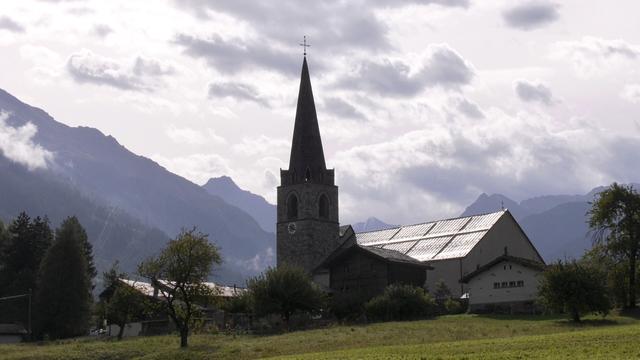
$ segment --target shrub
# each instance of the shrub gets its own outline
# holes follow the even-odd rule
[[[371,298],[363,293],[335,293],[329,301],[329,312],[339,320],[356,320],[364,314],[365,310],[365,303]]]
[[[405,285],[394,284],[387,287],[382,295],[375,297],[365,304],[365,310],[366,314],[370,319],[375,320],[389,321],[396,320],[406,320],[425,317],[434,314],[436,305],[432,297],[421,288]]]
[[[452,298],[449,298],[445,300],[444,305],[445,310],[447,314],[459,314],[463,312],[464,312],[464,308],[460,301]]]

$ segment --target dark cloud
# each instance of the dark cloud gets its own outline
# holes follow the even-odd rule
[[[354,75],[346,78],[339,82],[338,86],[351,89],[370,91],[389,96],[409,97],[417,94],[427,87],[438,87],[456,90],[462,86],[470,83],[474,75],[472,67],[457,53],[446,45],[434,45],[430,47],[428,55],[419,71],[412,73],[410,67],[405,63],[398,61],[393,62],[388,60],[381,62],[364,62],[357,70]]]
[[[545,105],[553,105],[556,101],[553,96],[551,90],[546,86],[540,83],[533,83],[526,80],[517,80],[514,85],[515,91],[517,95],[522,101],[529,102],[537,102],[541,103]]]
[[[162,64],[156,60],[139,57],[135,60],[133,66],[128,67],[120,64],[112,60],[98,56],[89,51],[83,51],[71,55],[67,62],[66,67],[68,72],[75,81],[79,83],[90,83],[109,86],[125,90],[148,91],[152,91],[158,83],[158,78],[165,75],[173,74],[175,70],[170,66]]]
[[[457,110],[461,113],[465,115],[470,118],[477,119],[481,119],[485,117],[484,113],[479,109],[478,105],[463,98],[458,102],[457,106]]]
[[[523,30],[531,30],[548,24],[556,21],[559,17],[558,5],[556,4],[544,1],[531,1],[533,2],[521,3],[504,11],[502,15],[506,23],[511,27]]]
[[[93,35],[103,38],[113,32],[113,29],[107,25],[103,24],[99,24],[93,27],[92,31]]]
[[[21,33],[25,32],[25,28],[20,24],[10,18],[6,16],[0,16],[0,30],[5,30],[17,33]]]
[[[246,84],[234,82],[226,82],[224,83],[214,83],[209,85],[208,93],[210,98],[224,97],[231,98],[241,101],[248,101],[257,103],[266,107],[270,107],[269,103],[265,100],[253,86]]]
[[[359,120],[364,120],[365,118],[364,114],[357,109],[351,104],[344,100],[340,98],[333,97],[329,97],[324,100],[323,109],[328,113],[335,115],[339,117],[344,118]]]
[[[198,38],[184,34],[180,34],[176,36],[175,42],[183,47],[186,54],[196,58],[201,58],[218,71],[232,74],[242,70],[249,70],[257,68],[276,71],[291,76],[297,76],[300,68],[300,57],[288,52],[281,51],[263,44],[257,43],[247,43],[237,39],[226,41],[219,36],[215,35],[207,39]]]

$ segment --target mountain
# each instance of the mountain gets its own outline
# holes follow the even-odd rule
[[[355,233],[361,232],[374,231],[395,227],[396,225],[387,224],[378,219],[374,217],[369,217],[366,221],[362,222],[358,222],[351,225]]]
[[[196,226],[220,246],[225,262],[225,273],[251,275],[272,264],[275,245],[275,236],[263,230],[249,214],[219,197],[211,194],[201,187],[169,171],[147,158],[134,154],[121,145],[112,136],[106,136],[96,129],[85,127],[70,127],[56,121],[44,111],[23,103],[5,91],[0,90],[0,110],[9,114],[6,124],[16,129],[30,122],[38,128],[33,141],[55,155],[51,164],[37,176],[53,178],[98,203],[104,208],[111,209],[115,208],[149,228],[159,229],[170,237],[174,236],[184,227]],[[166,241],[164,236],[142,251],[148,256],[163,246]],[[51,211],[52,204],[41,202],[31,211],[42,214]],[[24,179],[18,180],[11,186],[19,188],[23,182],[28,182],[37,172],[29,171],[21,175]],[[5,213],[13,214],[23,209],[19,202],[13,208],[1,201]],[[61,212],[72,214],[75,209],[67,208],[62,200],[57,205]],[[9,187],[0,189],[0,197],[19,190]],[[45,189],[29,195],[37,198],[47,198]]]
[[[275,233],[276,216],[277,212],[276,206],[268,202],[262,197],[242,189],[228,176],[221,176],[221,177],[209,179],[207,183],[201,187],[211,194],[219,197],[229,204],[233,205],[245,211],[255,219],[263,230],[271,233]]]
[[[460,216],[464,217],[477,214],[489,213],[497,211],[504,208],[508,209],[517,220],[519,220],[529,215],[531,212],[516,202],[501,194],[495,194],[489,195],[482,193],[472,204],[468,206]]]

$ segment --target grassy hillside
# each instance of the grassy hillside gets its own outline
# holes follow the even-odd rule
[[[490,317],[468,315],[446,316],[433,320],[376,324],[364,326],[338,326],[325,329],[270,336],[192,335],[189,350],[179,350],[177,336],[163,336],[125,340],[121,342],[93,339],[87,339],[37,345],[0,345],[0,358],[5,359],[121,359],[125,358],[164,359],[246,359],[273,357],[323,359],[346,358],[462,358],[472,359],[493,358],[636,358],[640,357],[640,321],[630,317],[614,316],[603,319],[593,317],[578,325],[572,324],[563,319],[543,317]]]

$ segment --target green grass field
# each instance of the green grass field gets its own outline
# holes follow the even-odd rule
[[[291,359],[305,358],[312,359],[384,359],[393,358],[416,359],[496,359],[567,358],[640,359],[640,321],[632,317],[610,316],[605,319],[594,317],[589,318],[581,324],[573,324],[561,318],[457,315],[422,321],[385,323],[359,326],[338,326],[318,330],[294,332],[282,335],[262,336],[195,335],[190,338],[190,347],[186,350],[178,349],[178,336],[163,336],[129,339],[119,341],[92,339],[71,340],[38,344],[0,345],[0,358],[5,359],[204,359],[249,359],[275,357]]]

